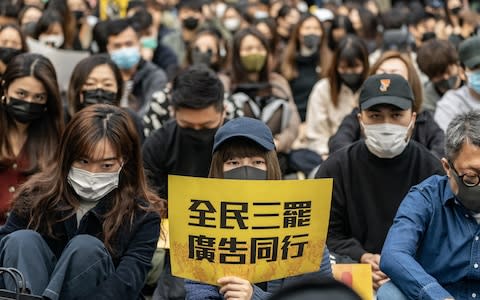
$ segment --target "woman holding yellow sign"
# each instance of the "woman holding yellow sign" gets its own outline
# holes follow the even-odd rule
[[[252,180],[281,180],[280,168],[275,149],[274,139],[270,130],[262,121],[250,118],[242,117],[230,121],[218,130],[215,136],[213,150],[213,154],[209,177],[216,178]],[[218,287],[188,280],[185,285],[187,300],[203,299],[266,299],[283,287],[308,278],[331,277],[332,275],[328,250],[325,246],[320,270],[316,272],[265,282],[253,284],[247,280],[236,276],[226,276],[218,279]]]

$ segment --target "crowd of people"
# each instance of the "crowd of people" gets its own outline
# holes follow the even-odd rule
[[[378,299],[463,299],[480,297],[479,242],[480,196],[480,3],[473,0],[414,0],[410,1],[352,0],[142,0],[118,1],[82,0],[0,0],[0,267],[15,267],[25,275],[30,293],[50,299],[136,299],[148,294],[154,299],[266,299],[300,278],[332,277],[331,263],[363,263],[371,265],[373,286]],[[170,174],[201,177],[268,180],[334,178],[332,201],[326,245],[319,272],[256,284],[235,276],[220,278],[217,287],[172,276],[168,249],[157,249],[161,219],[167,218],[168,178]],[[65,66],[53,63],[48,55],[83,54],[87,57],[72,61],[70,78],[60,78]],[[0,278],[0,288],[14,289],[14,281]]]

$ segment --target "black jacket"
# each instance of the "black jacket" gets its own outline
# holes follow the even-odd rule
[[[399,206],[404,197],[412,186],[435,174],[443,175],[443,171],[440,161],[423,146],[414,141],[410,141],[404,151],[396,157],[389,159],[380,158],[371,153],[367,148],[364,141],[360,140],[330,155],[328,159],[320,165],[316,178],[334,178],[334,183],[329,228],[328,227],[327,245],[331,252],[350,257],[357,262],[365,252],[380,253],[388,231],[393,222],[394,217]]]
[[[99,285],[86,299],[141,299],[141,293],[147,273],[151,267],[150,263],[157,245],[160,232],[160,219],[159,214],[136,210],[131,229],[127,221],[122,225],[116,239],[111,243],[114,251],[111,255],[115,268],[115,272]],[[81,234],[87,234],[103,240],[102,223],[104,219],[103,215],[110,210],[110,198],[108,194],[91,210],[83,216],[77,230],[77,223],[76,214],[61,222],[54,225],[53,230],[57,238],[41,235],[58,259],[71,238]],[[24,219],[13,211],[9,216],[5,225],[0,228],[0,240],[9,233],[27,228],[28,220]],[[61,217],[65,217],[72,212],[64,212]]]
[[[167,81],[166,72],[153,63],[142,59],[139,64],[136,72],[133,76],[133,86],[131,94],[133,97],[133,107],[131,106],[141,118],[148,110],[151,102],[156,92],[161,91],[165,88]]]
[[[443,131],[434,120],[430,112],[426,111],[421,111],[417,116],[413,132],[412,139],[423,145],[437,157],[440,158],[444,156],[444,133]],[[335,135],[330,138],[328,144],[330,154],[362,138],[361,135],[361,128],[357,116],[360,111],[357,107],[351,113],[344,118]]]
[[[164,199],[168,199],[168,174],[177,175],[203,177],[208,176],[212,156],[213,140],[213,134],[208,142],[197,142],[187,137],[182,137],[181,130],[175,120],[170,120],[162,127],[152,133],[145,141],[142,149],[145,169],[150,185],[154,188],[159,196]]]

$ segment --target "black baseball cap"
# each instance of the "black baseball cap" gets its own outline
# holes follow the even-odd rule
[[[408,81],[401,76],[396,74],[388,74],[379,74],[368,77],[365,81],[362,87],[359,98],[359,105],[361,110],[367,109],[375,105],[382,104],[391,104],[403,110],[409,109],[413,106],[414,100],[413,93]]]
[[[470,69],[473,69],[480,65],[480,52],[479,54],[480,46],[480,36],[476,36],[467,39],[460,43],[459,48],[459,59],[464,65]]]
[[[259,120],[247,117],[240,117],[229,121],[219,128],[215,135],[214,140],[213,153],[217,150],[220,145],[231,138],[240,137],[246,138],[253,141],[263,148],[267,151],[270,151],[275,149],[274,139],[270,128],[263,122]]]

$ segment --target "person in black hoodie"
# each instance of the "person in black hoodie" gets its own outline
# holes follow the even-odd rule
[[[370,70],[370,74],[393,73],[403,76],[409,83],[412,89],[415,101],[413,104],[413,110],[417,115],[413,132],[412,139],[423,145],[433,153],[436,157],[441,158],[444,153],[444,133],[434,120],[432,114],[428,111],[422,110],[423,97],[421,81],[409,57],[396,51],[389,51],[384,53],[380,59],[374,64]],[[330,152],[334,152],[362,138],[360,124],[357,116],[360,110],[356,107],[350,114],[345,117],[338,129],[337,133],[329,139],[328,144]]]
[[[175,118],[169,121],[162,127],[154,131],[145,141],[143,147],[144,164],[149,181],[159,196],[168,199],[168,174],[201,177],[208,177],[211,160],[214,138],[217,129],[224,123],[225,111],[223,100],[224,96],[224,88],[222,83],[214,72],[202,64],[191,67],[174,78],[170,95],[170,102],[174,112]],[[153,299],[185,299],[184,280],[171,275],[168,251],[167,251],[165,268],[160,277],[153,295]]]
[[[352,261],[371,264],[373,283],[375,290],[389,279],[379,269],[380,254],[385,238],[401,201],[412,186],[435,174],[443,174],[441,162],[424,147],[411,139],[416,117],[413,107],[414,99],[410,85],[402,76],[394,74],[380,74],[369,77],[365,82],[360,94],[360,112],[358,116],[359,122],[366,139],[358,141],[330,155],[328,159],[321,164],[316,176],[318,178],[334,178],[334,184],[327,243],[328,248],[335,254],[348,257]]]

